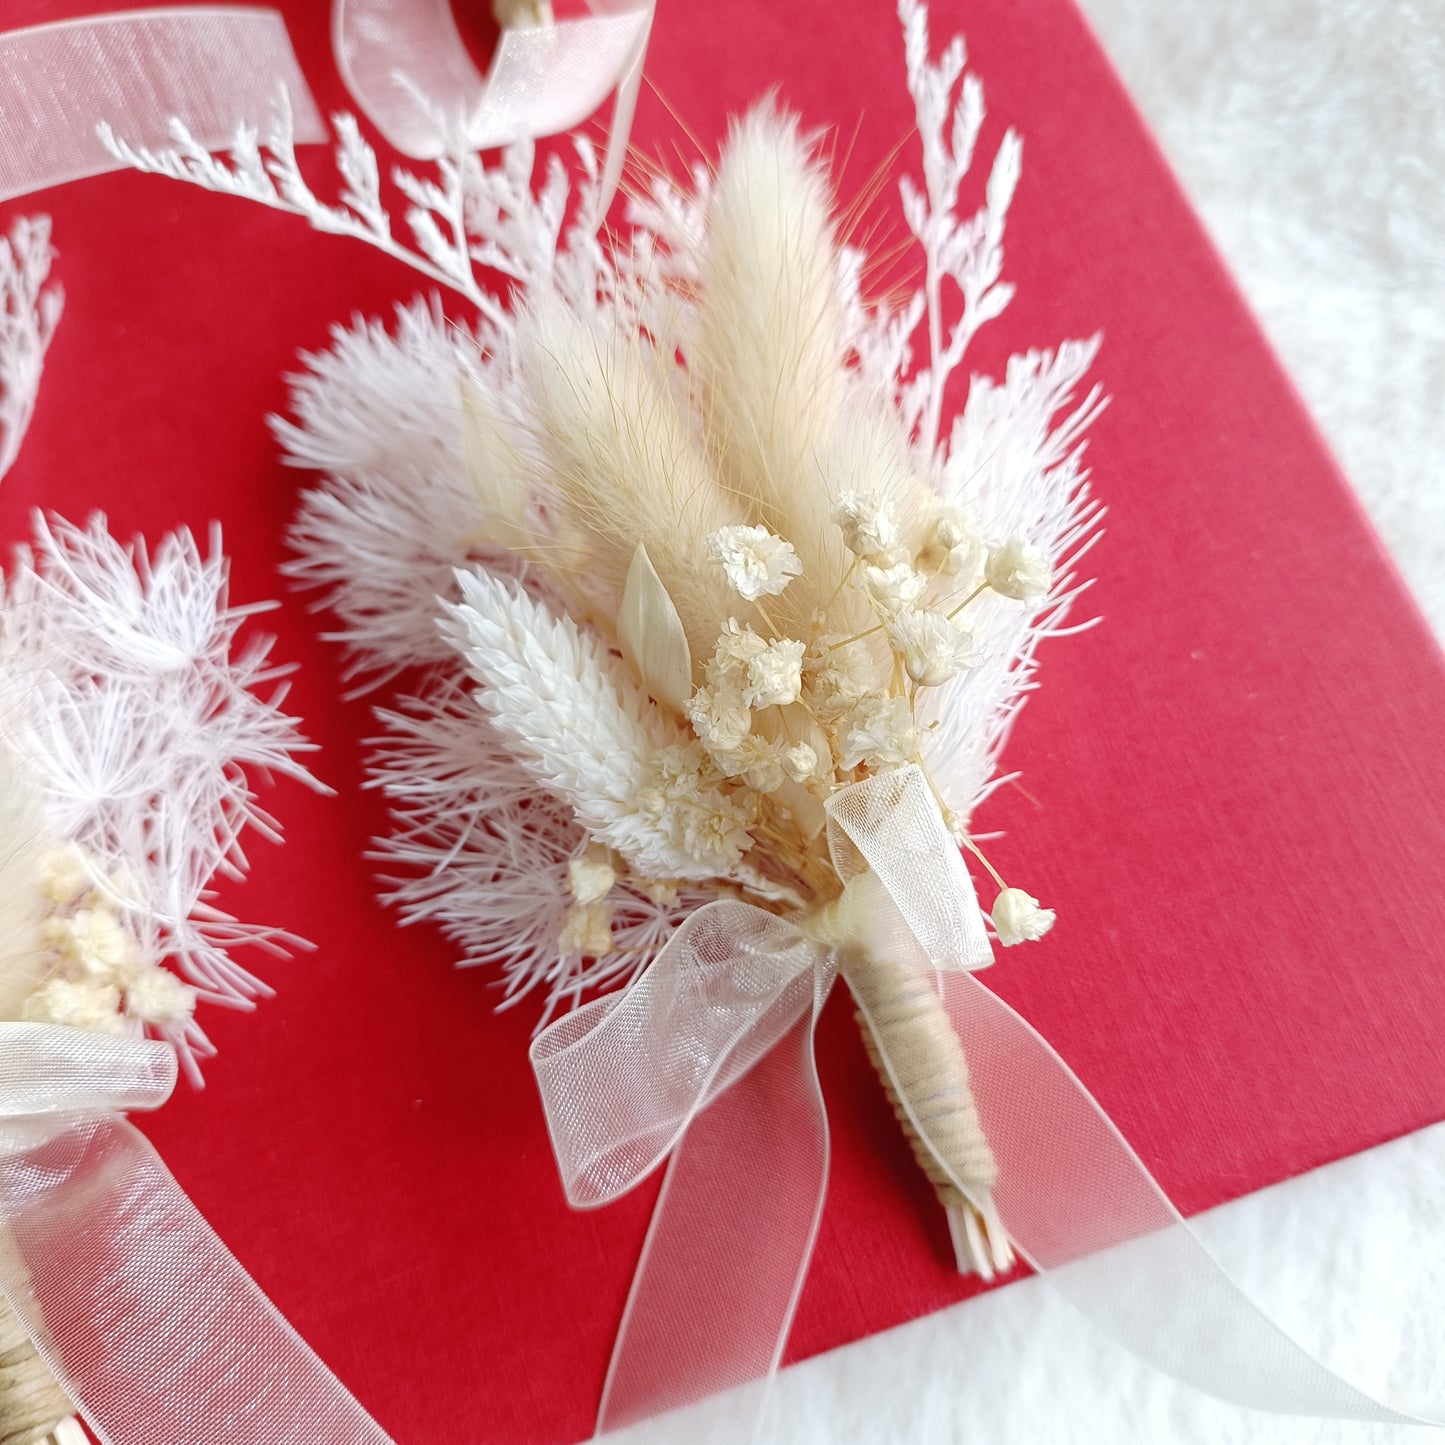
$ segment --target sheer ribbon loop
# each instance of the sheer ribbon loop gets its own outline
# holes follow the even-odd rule
[[[547,1027],[534,1041],[530,1052],[568,1202],[583,1208],[609,1203],[638,1185],[673,1151],[695,1118],[763,1058],[813,1006],[815,972],[832,979],[827,952],[778,917],[741,902],[718,902],[701,907],[686,919],[642,976],[621,995],[600,999]]]
[[[0,1021],[0,1120],[18,1120],[101,1112],[156,1109],[170,1096],[177,1078],[175,1051],[161,1042],[103,1035],[46,1024]]]
[[[884,888],[908,934],[904,939],[891,927],[869,944],[882,954],[892,944],[907,952],[910,946],[921,949],[930,967],[941,970],[977,970],[993,963],[993,954],[970,877],[958,848],[944,824],[925,773],[914,765],[863,780],[835,793],[826,804],[830,853],[840,877],[848,883],[869,871]]]
[[[0,34],[0,197],[1,201],[68,181],[113,171],[122,165],[99,141],[96,127],[104,121],[133,145],[152,148],[168,144],[170,118],[182,118],[200,144],[213,149],[228,146],[241,125],[259,128],[283,86],[289,96],[296,141],[311,144],[325,139],[326,129],[304,80],[280,14],[270,10],[236,6],[202,6],[89,16]]]
[[[278,12],[253,6],[203,5],[87,16],[0,34],[0,201],[120,167],[96,134],[103,121],[132,146],[154,149],[168,145],[171,118],[181,119],[199,144],[211,150],[227,148],[242,127],[262,134],[280,89],[288,95],[296,144],[322,143],[328,136]],[[399,152],[417,159],[434,160],[460,145],[475,151],[569,131],[616,94],[605,157],[591,203],[594,224],[604,215],[620,180],[656,0],[591,0],[592,15],[503,32],[487,76],[472,63],[452,16],[450,0],[333,0],[332,32],[338,66],[359,109]]]
[[[449,0],[334,0],[333,43],[341,74],[362,112],[399,152],[418,159],[437,159],[462,144],[476,151],[567,132],[592,115],[614,91],[616,99],[594,211],[600,221],[619,183],[656,0],[589,0],[593,14],[534,26],[504,28],[487,74],[483,76],[472,62],[457,30]]]

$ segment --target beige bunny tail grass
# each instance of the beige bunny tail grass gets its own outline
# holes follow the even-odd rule
[[[844,324],[828,180],[799,131],[797,119],[764,103],[734,124],[720,162],[703,257],[696,364],[703,391],[708,442],[726,484],[745,498],[756,519],[796,544],[808,575],[810,554],[826,530],[826,507],[819,502],[818,460],[843,409],[846,388]]]
[[[711,653],[720,622],[739,607],[720,569],[698,563],[708,555],[707,538],[717,529],[747,520],[739,504],[719,487],[664,385],[662,359],[652,357],[638,340],[598,329],[551,295],[535,299],[518,322],[518,351],[546,472],[545,481],[562,499],[560,549],[586,576],[573,578],[573,586],[600,588],[599,608],[615,618],[638,543],[643,544],[681,619],[695,659]]]

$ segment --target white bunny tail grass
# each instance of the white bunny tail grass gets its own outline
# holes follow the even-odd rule
[[[582,630],[566,615],[555,615],[516,586],[480,571],[461,575],[462,603],[449,607],[445,630],[480,686],[478,700],[515,755],[544,786],[569,805],[577,819],[596,839],[615,849],[649,878],[704,880],[734,876],[751,841],[742,812],[702,778],[703,758],[695,743],[656,710],[600,646],[594,634]]]
[[[825,532],[826,515],[797,514],[797,499],[818,491],[814,472],[844,406],[846,346],[839,262],[832,229],[832,199],[827,177],[799,132],[797,118],[764,103],[734,123],[720,159],[702,257],[696,368],[703,395],[706,434],[724,479],[770,529],[795,541],[800,548]]]
[[[718,615],[736,604],[720,571],[695,565],[707,553],[706,538],[720,528],[749,520],[739,500],[718,486],[667,385],[671,361],[607,323],[583,318],[552,294],[530,298],[518,322],[519,373],[526,386],[526,404],[542,469],[537,483],[559,495],[572,527],[558,538],[570,576],[558,577],[559,584],[589,597],[600,614],[615,618],[638,543],[642,543],[678,611],[695,657],[705,655],[715,639]]]
[[[269,662],[270,639],[236,636],[246,619],[262,607],[231,607],[218,528],[205,555],[185,530],[165,537],[152,553],[113,541],[99,515],[83,528],[35,516],[33,552],[21,549],[9,571],[0,619],[0,660],[8,690],[24,694],[24,706],[7,725],[7,740],[36,780],[41,828],[50,842],[75,849],[84,862],[77,884],[101,897],[108,915],[123,921],[143,964],[175,971],[201,1001],[248,1009],[271,991],[230,955],[244,943],[278,952],[298,941],[275,927],[238,921],[215,908],[213,881],[246,875],[245,833],[278,840],[278,825],[257,803],[251,780],[280,774],[313,783],[294,755],[309,748],[282,707],[285,670]],[[132,1013],[176,1046],[191,1077],[214,1049],[179,994]]]

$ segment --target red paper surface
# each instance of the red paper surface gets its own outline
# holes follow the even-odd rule
[[[990,104],[982,157],[1010,123],[1025,133],[1024,177],[1009,220],[1006,269],[1018,298],[981,337],[972,367],[998,373],[1008,352],[1105,330],[1099,374],[1115,397],[1090,446],[1109,533],[1092,557],[1101,629],[1045,648],[1042,692],[1020,719],[1007,760],[1026,777],[991,801],[978,825],[1008,829],[996,861],[1060,912],[1047,941],[1011,952],[984,978],[1039,1027],[1090,1086],[1182,1209],[1192,1212],[1445,1117],[1445,1011],[1435,939],[1445,936],[1444,674],[1433,642],[1126,98],[1068,0],[977,0],[934,7],[936,41],[963,27]],[[184,1187],[277,1304],[397,1440],[570,1441],[588,1433],[653,1191],[587,1216],[565,1208],[525,1056],[534,1007],[498,1016],[487,971],[454,972],[448,946],[426,930],[402,930],[372,901],[365,840],[386,826],[378,799],[359,790],[368,705],[341,700],[337,656],[293,597],[272,619],[280,657],[301,663],[293,696],[334,799],[280,787],[267,797],[289,832],[285,849],[257,848],[253,878],[232,905],[314,939],[316,953],[260,966],[280,991],[255,1017],[209,1015],[221,1051],[201,1096],[185,1091],[147,1126]],[[239,601],[280,595],[281,533],[306,478],[278,467],[265,425],[298,348],[324,345],[329,324],[415,293],[412,274],[357,243],[312,235],[299,220],[160,180],[122,173],[3,208],[53,213],[67,303],[26,450],[0,492],[0,536],[19,539],[32,504],[75,518],[101,506],[119,534],[223,521]],[[714,5],[662,0],[635,140],[645,152],[696,155],[661,96],[710,150],[732,112],[772,85],[813,125],[835,127],[848,197],[915,148],[896,23],[883,0],[730,0]],[[970,1291],[952,1272],[943,1221],[869,1070],[840,990],[824,1020],[820,1056],[836,1146],[829,1203],[790,1351],[803,1357],[946,1305]],[[326,6],[299,0],[285,7],[302,61],[325,108],[347,104],[328,51]],[[83,12],[58,0],[9,0],[7,25]],[[891,179],[866,220],[900,235]],[[324,184],[329,165],[313,149],[306,168]]]

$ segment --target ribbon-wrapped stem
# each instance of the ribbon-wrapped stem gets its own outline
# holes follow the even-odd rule
[[[856,946],[838,950],[839,968],[858,1004],[856,1014],[866,1048],[921,1168],[933,1184],[947,1213],[959,1272],[975,1271],[987,1281],[1013,1267],[1013,1253],[991,1198],[999,1170],[977,1111],[963,1048],[928,975],[917,968]]]
[[[68,1427],[74,1416],[74,1405],[37,1351],[26,1328],[0,1294],[0,1445],[47,1445],[51,1442],[64,1442],[73,1435]]]

